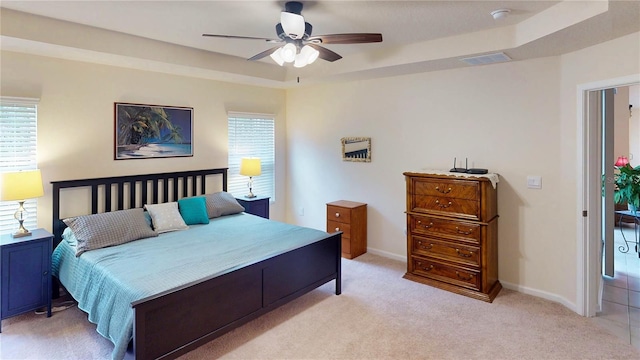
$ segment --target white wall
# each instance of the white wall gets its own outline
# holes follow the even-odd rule
[[[511,287],[559,301],[575,310],[577,274],[577,161],[577,85],[586,82],[639,73],[638,33],[564,56],[365,81],[315,86],[287,91],[287,141],[288,149],[287,220],[323,230],[325,224],[325,202],[344,199],[368,203],[368,245],[370,250],[400,258],[406,257],[405,183],[401,172],[427,168],[450,169],[454,155],[459,159],[469,157],[469,167],[483,167],[500,174],[499,195],[499,279]],[[372,136],[372,163],[341,162],[339,139],[343,136]],[[526,175],[542,175],[542,190],[526,188]],[[299,215],[300,208],[304,208],[304,216]]]
[[[630,121],[628,108],[629,102],[629,87],[625,86],[616,88],[614,99],[614,152],[608,162],[610,164],[614,164],[619,156],[630,157]]]
[[[280,165],[276,170],[278,178],[284,178],[285,164],[285,91],[178,76],[15,53],[3,51],[1,55],[1,95],[7,96],[39,98],[38,115],[38,160],[45,185],[45,197],[38,199],[38,226],[51,230],[51,188],[49,181],[132,174],[203,169],[227,166],[227,111],[270,113],[276,115],[276,158]],[[123,102],[194,107],[194,157],[139,160],[113,160],[114,128],[114,102]],[[271,207],[272,218],[279,219],[284,218],[284,201],[279,201]],[[284,191],[284,183],[278,183],[276,189],[281,195]]]
[[[629,147],[630,157],[629,157],[631,165],[636,166],[640,165],[640,85],[636,85],[629,87],[629,97],[630,95],[629,103],[633,105],[631,112],[631,117],[629,120]]]

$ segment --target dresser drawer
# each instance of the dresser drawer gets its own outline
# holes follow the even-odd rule
[[[428,259],[412,257],[413,273],[418,275],[468,288],[475,290],[480,290],[480,279],[479,272],[468,269],[445,264]]]
[[[443,241],[435,239],[417,236],[412,236],[412,253],[450,261],[460,263],[469,266],[480,267],[480,250],[478,247],[468,246],[450,242]]]
[[[471,200],[441,196],[418,195],[414,194],[412,197],[413,208],[409,211],[428,213],[436,215],[448,216],[452,216],[474,220],[480,220],[480,209],[479,202],[475,200]]]
[[[351,225],[346,223],[342,223],[335,221],[331,220],[327,220],[327,232],[333,233],[334,232],[341,231],[343,232],[342,236],[343,240],[345,238],[350,238],[351,236]]]
[[[447,181],[436,179],[414,179],[414,194],[418,195],[445,196],[449,198],[465,199],[477,201],[480,197],[479,192],[479,185],[477,181],[457,180],[445,180]]]
[[[431,236],[435,236],[475,244],[480,244],[481,234],[481,225],[477,223],[468,222],[453,220],[448,220],[432,217],[425,216],[409,215],[409,224],[410,232],[416,234],[421,234]]]
[[[351,209],[336,206],[328,205],[327,208],[327,221],[334,221],[344,223],[351,223]]]

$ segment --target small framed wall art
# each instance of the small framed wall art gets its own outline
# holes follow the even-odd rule
[[[341,139],[342,147],[342,151],[343,161],[364,162],[371,162],[371,137],[345,137]]]
[[[115,103],[114,116],[114,136],[115,140],[114,149],[114,160],[160,158],[193,156],[193,108],[168,106],[150,105],[123,103]]]

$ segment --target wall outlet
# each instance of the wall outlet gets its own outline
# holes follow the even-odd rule
[[[299,207],[298,212],[298,216],[304,216],[304,207]]]

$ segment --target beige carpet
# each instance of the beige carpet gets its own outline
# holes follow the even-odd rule
[[[640,352],[597,326],[592,320],[577,315],[559,304],[504,289],[492,304],[468,298],[402,279],[405,269],[404,263],[369,254],[365,254],[353,260],[343,260],[343,295],[333,295],[334,283],[330,283],[185,355],[181,359],[212,359],[216,358],[239,359],[640,359]],[[86,321],[86,315],[75,307],[58,313],[48,320],[44,315],[27,314],[3,321],[0,339],[0,359],[108,359],[113,346],[95,332],[95,326]]]

